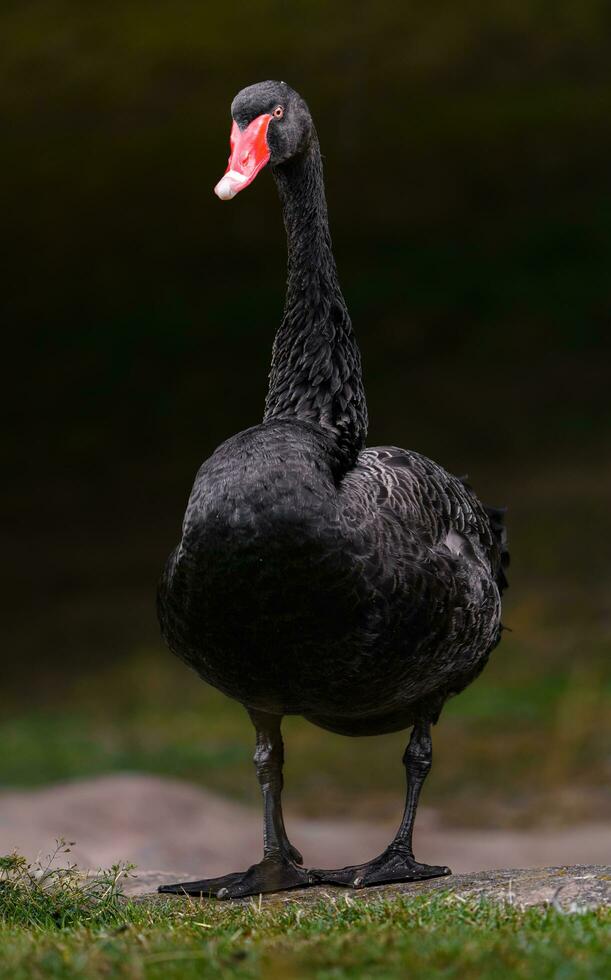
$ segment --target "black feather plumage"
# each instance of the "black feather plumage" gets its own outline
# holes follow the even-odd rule
[[[283,83],[264,83],[241,92],[231,110],[241,126],[283,98],[287,128],[270,131],[271,162],[282,205],[288,241],[288,281],[284,317],[275,339],[264,421],[224,442],[198,471],[186,512],[181,540],[165,567],[159,590],[159,615],[164,638],[172,650],[210,683],[252,711],[267,715],[300,714],[322,727],[349,735],[378,734],[437,719],[446,699],[464,688],[481,670],[501,636],[501,600],[508,557],[501,511],[485,508],[468,485],[418,453],[392,447],[364,448],[367,414],[359,351],[339,284],[331,248],[318,141],[305,103]]]

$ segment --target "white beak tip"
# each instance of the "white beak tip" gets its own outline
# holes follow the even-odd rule
[[[225,175],[217,184],[214,189],[214,191],[218,198],[223,201],[232,199],[235,195],[235,191],[230,180]]]
[[[231,169],[224,175],[214,188],[215,193],[219,199],[224,201],[232,199],[237,193],[241,186],[247,181],[247,177]]]

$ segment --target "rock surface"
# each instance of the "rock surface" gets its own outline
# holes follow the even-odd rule
[[[0,854],[17,850],[31,859],[49,852],[56,837],[77,842],[70,856],[83,870],[125,861],[160,870],[141,872],[126,882],[125,894],[147,896],[155,895],[158,884],[217,875],[248,866],[260,858],[261,813],[179,780],[134,773],[124,773],[23,791],[6,791],[0,794]],[[605,866],[611,855],[611,826],[600,823],[564,828],[534,828],[526,831],[445,828],[433,811],[423,808],[418,814],[415,842],[419,859],[433,863],[447,863],[458,874],[425,882],[383,886],[359,891],[317,887],[264,897],[265,903],[295,901],[308,905],[325,896],[337,901],[397,894],[417,895],[449,890],[460,897],[479,895],[523,905],[557,904],[564,908],[611,904],[611,868]],[[310,867],[336,867],[360,862],[383,849],[395,830],[394,824],[346,820],[310,820],[290,815],[289,831]],[[526,867],[530,870],[490,870],[502,864],[507,868]],[[160,902],[181,900],[159,896]]]
[[[17,850],[31,859],[48,853],[57,837],[76,842],[69,857],[83,868],[107,867],[116,862],[130,861],[142,868],[170,870],[175,880],[210,877],[245,868],[261,857],[261,813],[181,780],[137,773],[124,773],[19,791],[7,791],[0,793],[0,854]],[[448,865],[457,874],[501,867],[538,867],[562,865],[595,865],[609,862],[611,855],[611,822],[566,827],[541,826],[522,830],[448,827],[433,810],[421,807],[416,821],[415,846],[420,861]],[[361,862],[381,852],[394,834],[403,802],[398,797],[396,819],[390,822],[366,822],[347,815],[341,819],[309,819],[287,813],[289,834],[310,867],[339,867]]]
[[[350,889],[331,889],[319,886],[264,896],[262,902],[269,905],[296,902],[302,905],[310,905],[320,900],[342,901],[359,899],[368,900],[381,897],[430,895],[439,892],[449,892],[460,898],[481,898],[509,903],[521,908],[552,905],[564,911],[577,911],[611,905],[611,866],[593,865],[579,865],[568,867],[490,870],[417,882],[372,887],[357,891]],[[177,880],[177,876],[162,872],[141,872],[124,884],[124,894],[143,899],[148,898],[163,901],[183,901],[179,897],[156,895],[157,886]],[[237,900],[242,904],[253,899]]]

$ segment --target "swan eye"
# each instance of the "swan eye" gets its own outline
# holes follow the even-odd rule
[[[272,114],[275,118],[280,119],[284,114],[284,109],[282,106],[278,105],[274,109]]]

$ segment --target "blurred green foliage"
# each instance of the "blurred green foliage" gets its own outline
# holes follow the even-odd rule
[[[242,85],[266,77],[285,77],[308,98],[320,132],[340,271],[364,351],[374,439],[417,442],[433,453],[503,455],[583,443],[609,424],[607,377],[599,362],[601,346],[608,348],[608,270],[611,258],[609,9],[599,0],[551,4],[535,0],[414,3],[379,2],[202,4],[193,0],[80,4],[59,0],[6,3],[0,16],[0,104],[6,119],[0,200],[9,250],[4,295],[15,341],[22,340],[28,374],[13,377],[16,403],[32,428],[16,447],[26,462],[33,449],[55,468],[105,453],[151,455],[207,451],[226,434],[253,421],[260,412],[270,345],[282,304],[284,245],[279,211],[269,174],[231,206],[221,206],[210,190],[224,167],[231,98]],[[459,401],[462,415],[447,437],[447,410]]]

